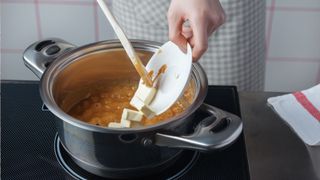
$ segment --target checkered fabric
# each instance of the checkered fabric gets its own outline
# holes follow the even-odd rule
[[[209,47],[207,51],[199,61],[202,66],[205,70],[208,76],[209,84],[214,85],[236,85],[239,90],[254,91],[259,90],[263,90],[264,85],[265,65],[265,0],[220,0],[221,3],[226,13],[227,20],[225,24],[220,27],[209,39]],[[166,15],[170,2],[169,0],[113,0],[113,12],[121,25],[129,37],[129,38],[150,40],[160,42],[164,42],[168,41],[168,27]]]

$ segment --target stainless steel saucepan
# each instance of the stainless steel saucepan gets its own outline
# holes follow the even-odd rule
[[[109,79],[130,79],[138,81],[139,77],[118,41],[104,41],[77,47],[61,39],[53,38],[36,42],[26,49],[23,56],[25,64],[40,78],[40,94],[44,103],[56,117],[55,121],[57,126],[57,130],[63,146],[76,163],[81,167],[90,172],[103,177],[120,178],[125,178],[137,177],[162,170],[176,160],[184,149],[189,149],[197,151],[209,152],[226,147],[234,142],[242,131],[242,123],[239,117],[209,105],[203,103],[207,92],[207,80],[205,72],[197,62],[193,64],[190,81],[193,85],[194,94],[193,103],[181,114],[156,125],[134,128],[112,129],[89,124],[72,117],[66,113],[71,107],[85,97],[93,83],[98,83]],[[160,43],[140,40],[132,40],[132,44],[139,54],[145,64],[153,53],[160,47]],[[200,120],[193,117],[196,110],[205,112],[209,117]],[[222,124],[224,124],[224,128],[216,128]],[[194,122],[198,122],[194,129]]]

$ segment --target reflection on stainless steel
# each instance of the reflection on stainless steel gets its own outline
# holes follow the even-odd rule
[[[47,39],[40,41],[42,42],[32,44],[24,51],[23,56],[24,61],[26,66],[35,74],[40,78],[48,66],[58,57],[67,51],[72,49],[76,47],[75,46],[61,39],[57,38],[50,38],[52,39]],[[53,54],[47,54],[46,51],[53,47],[58,47],[60,51],[57,51]]]
[[[211,114],[211,116],[202,121],[197,126],[192,134],[187,136],[177,136],[158,133],[156,135],[155,144],[161,146],[166,146],[178,148],[195,149],[202,151],[207,151],[219,149],[231,144],[231,142],[235,141],[242,131],[242,123],[239,117],[224,111],[212,106],[205,104],[201,105],[201,110]],[[227,130],[221,130],[217,132],[213,131],[213,130],[222,123],[226,123],[225,127],[223,127]],[[210,120],[206,123],[205,120]],[[207,119],[209,118],[213,120]]]

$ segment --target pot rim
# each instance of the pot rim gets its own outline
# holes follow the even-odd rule
[[[105,46],[111,46],[108,48],[112,49],[123,48],[119,40],[107,40],[93,43],[78,47],[69,51],[58,57],[52,63],[45,71],[40,80],[40,84],[39,88],[41,97],[44,103],[52,113],[60,119],[68,123],[77,127],[91,131],[105,133],[133,133],[151,131],[163,128],[169,124],[175,123],[180,121],[187,117],[197,110],[203,102],[207,93],[208,81],[205,73],[203,69],[199,63],[192,63],[192,74],[195,74],[195,76],[199,82],[199,91],[194,101],[184,112],[165,121],[152,125],[136,128],[113,128],[103,127],[95,125],[90,124],[77,119],[69,115],[60,108],[55,101],[53,94],[53,87],[55,79],[60,72],[74,61],[78,60],[82,56],[84,56],[99,50],[105,49]],[[150,41],[143,40],[131,39],[132,44],[134,48],[144,50],[148,50],[145,48],[152,48],[156,50],[161,46],[161,43]]]

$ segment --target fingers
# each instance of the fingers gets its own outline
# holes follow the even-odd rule
[[[187,48],[186,43],[187,45],[187,39],[183,36],[182,31],[182,26],[184,21],[181,16],[176,15],[168,13],[168,17],[169,33],[169,37],[170,41],[174,42],[185,54],[187,52]]]
[[[218,15],[215,14],[210,21],[200,16],[196,16],[192,18],[192,21],[190,21],[190,26],[191,38],[189,34],[185,33],[184,34],[185,37],[188,37],[188,41],[191,45],[193,48],[193,61],[197,61],[205,52],[208,48],[208,40],[209,36],[221,26],[225,21],[225,16],[224,12],[223,12]]]
[[[208,47],[208,32],[206,22],[201,20],[200,18],[197,18],[197,20],[194,19],[190,22],[193,34],[192,38],[189,41],[193,47],[192,55],[193,59],[193,61],[197,61],[207,49]]]
[[[199,1],[195,0],[184,1],[180,0],[171,0],[170,6],[168,12],[169,35],[169,39],[179,46],[183,51],[186,51],[186,40],[190,43],[193,48],[192,52],[193,60],[196,61],[201,57],[208,47],[208,37],[221,25],[225,22],[225,14],[219,0],[203,0]],[[189,19],[189,26],[183,26],[185,19]]]

